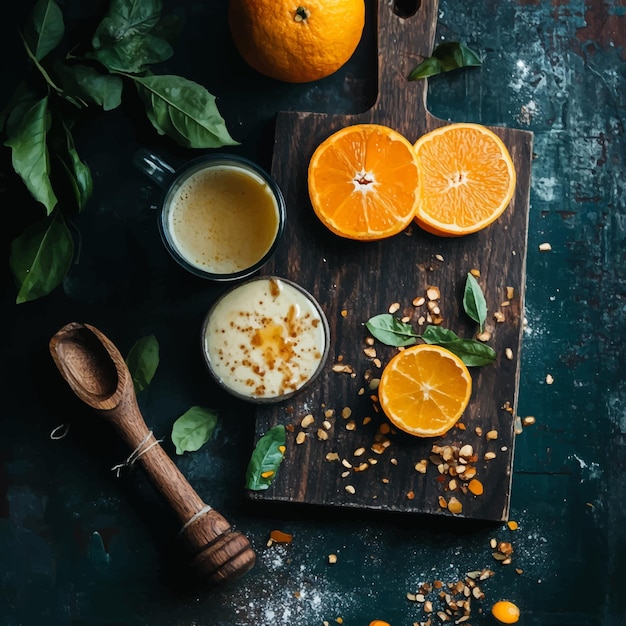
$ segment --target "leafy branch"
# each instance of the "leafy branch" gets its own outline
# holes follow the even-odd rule
[[[42,219],[30,225],[12,242],[9,265],[17,285],[17,304],[46,296],[62,282],[71,265],[74,254],[74,241],[67,224],[68,218],[85,208],[93,192],[93,180],[89,166],[77,151],[72,131],[78,114],[93,105],[110,112],[121,105],[125,85],[132,85],[143,104],[147,118],[158,134],[166,135],[179,145],[188,148],[214,148],[237,143],[230,135],[215,103],[215,97],[202,86],[183,77],[172,75],[155,75],[151,70],[152,65],[166,61],[173,55],[173,45],[181,30],[180,20],[172,15],[162,16],[161,0],[113,0],[89,41],[71,45],[67,41],[63,12],[55,0],[38,0],[20,36],[30,63],[30,70],[0,117],[0,130],[4,136],[3,144],[11,149],[12,166],[30,194],[45,209]],[[63,185],[73,191],[73,200],[65,199]]]
[[[370,318],[365,324],[371,335],[386,345],[397,347],[403,347],[413,345],[420,339],[426,343],[439,345],[449,350],[461,358],[467,366],[480,366],[489,364],[496,360],[496,354],[493,348],[478,340],[461,338],[451,330],[435,325],[428,325],[422,334],[415,333],[412,325],[396,318],[388,312]],[[469,317],[479,325],[479,330],[483,329],[487,314],[487,306],[482,290],[474,277],[468,272],[465,285],[463,303],[464,310]]]

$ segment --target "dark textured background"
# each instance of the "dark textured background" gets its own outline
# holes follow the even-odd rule
[[[521,606],[523,626],[622,626],[626,621],[624,594],[624,431],[626,427],[623,341],[625,336],[626,228],[624,148],[626,8],[621,0],[519,0],[511,2],[440,0],[438,38],[463,41],[482,55],[483,68],[433,78],[429,87],[429,109],[438,117],[532,130],[534,137],[526,305],[519,413],[537,418],[516,440],[511,517],[521,524],[515,534],[504,527],[406,517],[272,506],[246,502],[242,485],[255,425],[249,407],[229,401],[210,383],[201,363],[199,332],[202,317],[220,289],[187,275],[170,260],[160,243],[153,209],[159,193],[130,163],[139,145],[154,149],[175,164],[195,155],[154,134],[130,93],[120,111],[88,114],[77,130],[78,148],[93,169],[96,194],[76,224],[81,234],[80,255],[61,289],[38,301],[15,306],[15,289],[4,263],[3,311],[6,324],[3,410],[0,417],[0,623],[8,626],[63,625],[150,626],[313,625],[342,618],[345,625],[366,626],[374,617],[402,626],[424,619],[418,606],[404,597],[425,580],[455,581],[471,570],[493,567],[496,575],[484,584],[485,601],[475,603],[470,624],[491,624],[483,610],[504,596]],[[174,521],[139,470],[116,479],[110,468],[129,454],[107,426],[72,398],[50,363],[46,342],[59,327],[71,320],[90,322],[105,331],[125,353],[137,338],[153,332],[161,345],[161,362],[153,384],[139,397],[144,416],[171,455],[175,451],[168,437],[173,420],[194,403],[221,409],[221,423],[212,440],[198,452],[174,459],[199,494],[248,534],[260,558],[254,570],[233,585],[213,590],[202,589],[181,569]],[[357,54],[337,75],[309,85],[283,85],[256,75],[239,61],[225,26],[226,2],[166,1],[166,9],[182,14],[187,22],[173,58],[160,69],[199,81],[215,94],[231,133],[242,145],[234,150],[270,167],[275,113],[284,109],[355,113],[370,107],[375,93],[375,25],[370,18]],[[11,240],[37,209],[12,174],[7,148],[1,150],[0,202],[5,216],[3,243]],[[2,23],[3,105],[26,64],[16,33],[33,3],[16,4]],[[66,1],[66,23],[80,38],[90,31],[107,3]],[[513,542],[513,565],[501,567],[491,557],[490,537]],[[266,547],[268,533],[276,527],[294,534],[293,545]],[[52,442],[51,429],[70,421],[69,436]],[[338,554],[337,565],[327,565],[328,553]],[[539,252],[541,242],[551,242],[552,252]]]

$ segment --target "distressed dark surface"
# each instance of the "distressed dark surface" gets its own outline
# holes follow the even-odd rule
[[[316,219],[307,196],[307,165],[315,148],[332,133],[351,124],[378,123],[399,131],[412,142],[425,133],[447,123],[431,115],[425,106],[427,82],[404,79],[423,57],[430,55],[436,27],[437,1],[425,0],[416,14],[401,21],[388,3],[379,3],[377,19],[379,68],[377,99],[368,111],[354,115],[295,112],[280,112],[276,125],[272,172],[284,192],[290,210],[283,245],[264,272],[297,280],[317,298],[330,321],[331,341],[329,360],[319,379],[290,402],[258,408],[256,429],[258,438],[278,422],[292,428],[280,474],[268,490],[249,494],[255,499],[445,515],[450,513],[440,507],[439,497],[461,499],[463,517],[496,521],[507,520],[514,447],[514,419],[517,403],[528,220],[532,134],[526,131],[494,127],[509,149],[517,174],[516,194],[502,217],[490,228],[464,238],[439,238],[412,227],[397,236],[377,242],[354,242],[334,236]],[[381,374],[381,367],[363,354],[368,333],[363,324],[396,302],[402,306],[396,317],[408,316],[419,333],[419,318],[427,313],[426,306],[414,307],[411,302],[434,284],[441,292],[442,326],[468,338],[477,333],[477,326],[462,311],[464,281],[470,269],[476,269],[490,312],[499,311],[506,321],[498,325],[490,313],[486,328],[499,358],[493,366],[472,369],[473,394],[461,421],[465,429],[453,428],[444,437],[423,439],[392,433],[387,442],[391,444],[383,453],[372,451],[380,424],[387,423],[367,383]],[[472,446],[478,478],[488,487],[481,498],[457,489],[451,493],[434,463],[424,476],[413,469],[418,461],[430,458],[432,446]],[[397,350],[376,343],[376,356],[383,367]],[[317,421],[306,429],[304,443],[296,444],[302,418],[310,413]],[[321,442],[316,434],[331,409],[326,441]],[[372,456],[378,461],[366,471],[351,471]],[[354,375],[333,371],[335,364],[349,365]],[[487,441],[485,433],[496,430],[498,441]],[[336,453],[340,459],[329,464],[326,454]],[[484,461],[484,453],[497,451],[494,459]],[[353,455],[361,447],[367,452],[360,458]],[[506,359],[505,349],[512,350],[513,359]],[[346,491],[346,485],[356,489],[354,495]],[[346,406],[351,416],[341,417]],[[509,300],[507,286],[515,291]]]
[[[161,247],[152,210],[159,194],[131,166],[132,153],[144,144],[177,163],[193,155],[155,136],[133,106],[104,115],[90,114],[80,127],[79,144],[95,173],[96,195],[78,223],[82,236],[82,253],[62,289],[40,301],[18,306],[5,263],[3,309],[7,325],[0,446],[0,624],[14,625],[312,625],[342,617],[344,625],[366,625],[375,617],[400,626],[424,619],[418,606],[404,597],[423,581],[455,580],[471,570],[492,566],[496,574],[483,585],[486,600],[475,603],[470,624],[491,624],[485,612],[493,601],[507,596],[521,607],[523,626],[622,626],[626,621],[626,604],[621,590],[626,552],[624,531],[625,429],[626,208],[624,182],[625,7],[617,0],[475,2],[441,0],[436,39],[462,40],[482,55],[483,68],[434,78],[429,83],[428,107],[439,118],[531,130],[534,137],[523,344],[518,414],[536,416],[537,424],[526,428],[516,441],[510,517],[521,524],[515,534],[502,525],[367,512],[340,511],[247,501],[242,480],[254,437],[254,417],[249,407],[228,400],[211,384],[202,367],[198,338],[202,318],[219,290],[182,273]],[[176,524],[139,471],[117,478],[109,469],[129,454],[108,428],[67,393],[50,362],[46,345],[53,332],[72,319],[99,325],[125,353],[138,337],[154,332],[161,346],[161,363],[154,382],[139,398],[142,410],[169,453],[175,455],[168,437],[173,420],[194,403],[222,409],[222,419],[214,438],[199,452],[174,459],[197,491],[249,535],[260,557],[256,568],[233,586],[210,590],[200,588],[186,574],[175,542]],[[338,75],[312,85],[286,86],[258,77],[239,62],[224,26],[226,0],[210,3],[166,2],[184,13],[188,22],[173,59],[163,69],[200,81],[214,93],[241,152],[270,168],[275,115],[280,110],[357,114],[374,102],[376,63],[371,9],[364,39],[355,57]],[[7,149],[2,152],[2,205],[9,220],[1,235],[6,243],[35,208],[11,175]],[[24,62],[15,30],[33,3],[22,3],[2,22],[5,80],[1,99],[7,100]],[[77,31],[96,20],[104,3],[67,2],[68,24]],[[491,557],[490,537],[513,542],[513,565],[501,567]],[[266,547],[267,536],[274,527],[294,533],[293,545]],[[53,427],[70,420],[70,434],[58,442],[48,438]],[[551,253],[537,250],[544,241],[552,243]],[[326,563],[330,552],[339,555],[334,567]]]

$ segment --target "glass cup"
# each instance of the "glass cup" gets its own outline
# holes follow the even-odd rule
[[[258,276],[245,281],[222,294],[207,313],[202,328],[202,352],[209,372],[222,388],[240,399],[256,403],[278,402],[290,398],[312,382],[321,372],[328,357],[330,342],[330,331],[326,317],[319,304],[311,294],[294,282],[274,276]]]
[[[217,153],[198,157],[176,170],[156,155],[142,149],[135,155],[134,164],[165,191],[159,209],[159,231],[166,249],[181,266],[196,276],[216,281],[229,281],[248,277],[262,267],[273,255],[284,230],[286,215],[284,198],[276,182],[264,169],[246,158],[231,154]]]

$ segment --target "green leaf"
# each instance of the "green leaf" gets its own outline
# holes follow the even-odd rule
[[[276,425],[264,434],[258,441],[252,454],[247,468],[246,477],[246,488],[253,490],[263,490],[268,489],[270,485],[276,477],[280,465],[284,457],[284,453],[286,438],[286,434],[284,425]]]
[[[95,50],[122,41],[127,37],[149,33],[158,24],[161,14],[162,5],[161,0],[112,0],[108,12],[95,31],[92,41]]]
[[[151,64],[163,62],[173,56],[173,50],[170,44],[165,40],[150,34],[142,34],[140,35],[129,35],[122,40],[89,53],[85,57],[98,61],[111,71],[133,74],[141,73],[147,70]]]
[[[470,318],[479,324],[481,331],[487,318],[487,305],[482,290],[480,286],[472,274],[468,272],[464,291],[463,302],[463,306],[466,313]]]
[[[18,304],[36,299],[48,294],[62,282],[70,266],[74,250],[72,236],[63,219],[59,214],[55,213],[52,217],[31,225],[17,238],[11,243],[10,258],[10,267],[18,285],[19,291],[16,300]]]
[[[75,148],[73,138],[71,132],[67,126],[63,125],[66,136],[67,161],[61,157],[61,161],[70,179],[70,183],[77,201],[78,210],[81,211],[91,196],[93,191],[93,183],[91,171],[88,165],[81,160]]]
[[[12,148],[12,162],[14,170],[20,175],[32,196],[44,205],[49,215],[57,204],[57,200],[50,181],[50,172],[49,155],[46,142],[47,133],[50,126],[50,115],[48,109],[48,96],[38,101],[25,111],[19,123],[14,123],[12,133],[4,144]]]
[[[58,68],[64,90],[79,97],[90,101],[102,107],[104,111],[113,110],[121,104],[123,82],[120,76],[108,74],[103,74],[94,68],[89,66],[77,64],[70,66],[63,65]]]
[[[139,94],[144,103],[148,118],[159,134],[167,135],[183,147],[194,148],[215,148],[227,145],[238,145],[230,136],[215,103],[215,97],[199,84],[181,77],[172,75],[161,75],[159,76],[132,77],[136,83]]]
[[[136,393],[143,391],[151,382],[159,363],[159,345],[155,335],[150,335],[138,340],[131,348],[126,359],[126,363],[130,371]]]
[[[38,0],[33,9],[25,30],[24,38],[28,47],[37,61],[40,61],[60,43],[63,37],[65,30],[62,11],[56,3],[52,0]]]
[[[431,56],[423,61],[409,73],[408,80],[415,80],[431,76],[461,68],[473,66],[480,66],[482,63],[478,55],[462,43],[454,42],[446,42],[436,47]]]
[[[94,51],[86,57],[96,60],[112,71],[124,72],[133,74],[145,71],[152,64],[164,61],[172,57],[173,51],[169,42],[156,33],[166,32],[161,28],[156,29],[161,21],[161,0],[113,0],[107,14],[97,28],[92,41]]]
[[[387,345],[398,347],[411,345],[415,344],[419,335],[414,333],[412,326],[397,319],[390,314],[380,314],[369,319],[365,324],[372,336]]]
[[[493,348],[483,343],[473,339],[464,339],[457,336],[453,331],[437,326],[432,325],[425,328],[422,338],[426,343],[438,345],[447,349],[460,358],[468,367],[473,366],[483,366],[494,362],[497,356]]]
[[[177,419],[174,423],[171,435],[171,438],[176,448],[176,454],[181,455],[186,451],[191,452],[196,451],[210,439],[213,433],[217,423],[217,415],[215,411],[198,406],[194,406]]]

